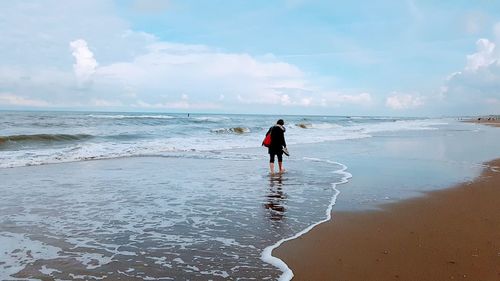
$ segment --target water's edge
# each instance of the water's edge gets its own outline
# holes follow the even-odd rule
[[[261,255],[261,260],[274,266],[278,268],[284,273],[279,277],[278,281],[288,281],[292,279],[294,275],[293,272],[284,261],[272,255],[272,251],[277,248],[285,242],[296,239],[307,233],[312,230],[316,226],[331,220],[331,215],[332,209],[340,192],[337,188],[338,185],[344,184],[348,182],[352,175],[346,171],[348,167],[341,163],[336,162],[329,160],[320,159],[316,158],[310,158],[304,157],[303,159],[307,161],[324,162],[341,166],[342,168],[333,172],[333,173],[343,175],[340,181],[331,184],[334,191],[332,198],[328,207],[325,212],[326,214],[326,218],[311,225],[299,232],[294,235],[280,240],[274,244],[265,248]]]

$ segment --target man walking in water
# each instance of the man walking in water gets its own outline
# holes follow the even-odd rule
[[[275,125],[269,129],[268,134],[271,134],[271,143],[269,146],[268,150],[270,157],[270,171],[272,175],[274,172],[274,166],[275,156],[277,156],[278,160],[279,169],[279,173],[282,173],[286,170],[284,170],[282,161],[283,157],[283,149],[286,153],[286,142],[284,137],[284,133],[286,130],[284,126],[284,121],[280,118]]]

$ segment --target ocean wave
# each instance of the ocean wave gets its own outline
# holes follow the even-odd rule
[[[100,115],[95,115],[92,114],[87,116],[93,118],[113,119],[171,119],[175,118],[174,116],[166,115],[104,115],[106,114]]]
[[[192,119],[196,122],[203,122],[214,123],[219,122],[224,120],[228,120],[231,118],[225,117],[210,117],[207,116],[203,117],[193,117]]]
[[[297,123],[296,126],[303,129],[330,129],[334,128],[343,127],[341,126],[336,124],[330,123]]]
[[[230,133],[239,134],[250,133],[251,130],[249,128],[243,127],[234,127],[232,128],[224,128],[212,129],[211,132],[221,134]]]
[[[18,135],[0,136],[0,146],[3,145],[15,143],[38,143],[59,142],[76,141],[90,139],[94,137],[94,136],[86,134],[33,134],[31,135]]]
[[[337,124],[331,123],[313,123],[312,126],[312,128],[317,129],[330,129],[339,128],[343,128],[343,126]]]
[[[312,124],[310,123],[298,123],[294,125],[297,125],[295,126],[305,129],[312,128]]]

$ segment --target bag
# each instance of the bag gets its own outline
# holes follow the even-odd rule
[[[271,143],[271,134],[269,131],[268,135],[267,133],[262,143],[262,146],[269,147]]]

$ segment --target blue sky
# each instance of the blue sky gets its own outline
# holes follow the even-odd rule
[[[500,114],[500,4],[496,1],[317,1],[297,0],[265,1],[164,1],[160,0],[94,1],[4,1],[0,2],[0,23],[0,109],[64,109],[85,110],[299,114],[423,116]]]

